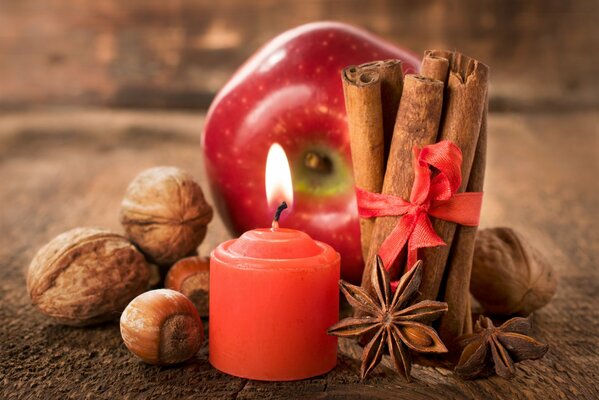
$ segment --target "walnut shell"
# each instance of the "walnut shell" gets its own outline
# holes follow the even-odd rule
[[[486,229],[478,232],[475,244],[470,288],[473,295],[485,310],[492,314],[505,315],[517,314],[526,316],[547,304],[555,294],[557,285],[557,277],[551,265],[539,251],[531,246],[521,235],[509,228],[499,227],[500,228]]]
[[[149,269],[144,257],[129,240],[122,236],[100,228],[77,228],[59,235],[39,250],[29,266],[27,278],[27,287],[32,302],[38,310],[60,322],[68,325],[83,326],[117,318],[131,300],[148,288]]]
[[[130,183],[122,202],[120,218],[128,237],[147,255],[156,263],[163,266],[168,265],[194,252],[205,237],[207,229],[206,225],[211,221],[213,214],[212,207],[206,202],[201,187],[193,179],[191,175],[176,167],[155,167],[142,172]]]

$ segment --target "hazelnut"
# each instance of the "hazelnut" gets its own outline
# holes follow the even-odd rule
[[[123,340],[127,348],[133,353],[147,363],[157,365],[170,365],[186,361],[195,355],[203,343],[204,336],[202,322],[194,306],[189,299],[179,292],[167,289],[158,289],[144,293],[137,297],[127,306],[120,319],[120,329]]]
[[[149,278],[149,270],[144,257],[125,237],[100,228],[77,228],[57,236],[37,252],[29,267],[27,277],[27,289],[32,302],[38,310],[61,323],[78,326],[88,325],[116,318],[131,299],[147,289]]]
[[[200,316],[208,316],[209,308],[209,268],[210,263],[208,259],[195,256],[182,259],[173,265],[166,276],[165,283],[166,288],[178,291],[188,297],[196,307]]]
[[[547,304],[555,294],[557,285],[557,277],[549,261],[536,249],[531,246],[520,234],[509,228],[500,227],[478,231],[474,252],[470,287],[473,295],[487,312],[500,315],[506,315],[517,314],[526,316]]]
[[[193,253],[205,237],[207,229],[206,225],[211,221],[213,214],[212,207],[206,202],[201,187],[193,180],[192,176],[179,168],[171,167],[156,167],[143,171],[129,185],[122,203],[120,218],[128,237],[147,255],[156,263],[163,266],[171,264],[183,257]]]

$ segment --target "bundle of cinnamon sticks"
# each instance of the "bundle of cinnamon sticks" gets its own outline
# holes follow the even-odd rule
[[[425,52],[420,74],[403,76],[401,62],[394,60],[374,62],[344,69],[342,77],[349,129],[355,181],[356,186],[367,191],[392,195],[408,200],[414,180],[413,151],[414,146],[422,147],[443,140],[450,140],[458,146],[462,153],[462,183],[458,192],[482,192],[485,165],[488,67],[480,62],[457,52],[432,50]],[[443,220],[431,218],[434,230],[447,245],[419,250],[418,258],[424,260],[424,274],[421,289],[421,298],[448,302],[449,310],[437,326],[442,338],[450,348],[458,336],[472,331],[469,287],[476,227],[467,227]],[[365,289],[370,290],[370,272],[381,245],[395,227],[400,215],[361,219],[361,240],[365,266],[362,283]],[[388,266],[392,281],[398,279],[406,268],[406,253],[404,249],[393,265]]]

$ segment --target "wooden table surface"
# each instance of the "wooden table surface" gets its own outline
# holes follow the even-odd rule
[[[116,322],[88,328],[60,327],[33,310],[25,289],[25,271],[36,250],[55,235],[72,227],[98,225],[121,231],[118,221],[119,204],[128,182],[141,170],[156,165],[174,165],[190,170],[206,188],[200,144],[202,113],[116,111],[107,109],[65,109],[0,114],[0,233],[0,398],[232,398],[358,398],[457,399],[524,398],[563,399],[596,398],[599,394],[599,310],[597,306],[599,238],[597,231],[599,200],[598,190],[599,112],[592,110],[575,113],[491,113],[489,120],[489,151],[482,227],[506,225],[517,229],[550,258],[561,279],[555,300],[534,316],[535,336],[550,345],[550,351],[541,361],[520,363],[512,382],[498,377],[468,382],[460,381],[448,370],[415,366],[412,383],[406,383],[391,370],[387,359],[364,384],[359,381],[359,348],[350,340],[341,340],[338,366],[329,374],[309,380],[286,383],[257,382],[231,377],[217,371],[208,364],[206,343],[191,362],[172,368],[151,367],[139,362],[124,348]],[[199,250],[203,255],[229,236],[218,217],[210,224],[208,237]]]

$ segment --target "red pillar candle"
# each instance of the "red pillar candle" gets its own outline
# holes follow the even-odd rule
[[[209,360],[214,367],[226,373],[240,377],[260,380],[283,381],[303,379],[323,374],[331,370],[336,365],[337,351],[337,339],[326,334],[328,327],[338,321],[340,262],[340,255],[327,244],[314,240],[305,233],[298,230],[279,228],[276,217],[272,228],[250,230],[239,238],[222,243],[211,253],[210,270],[210,297]]]

